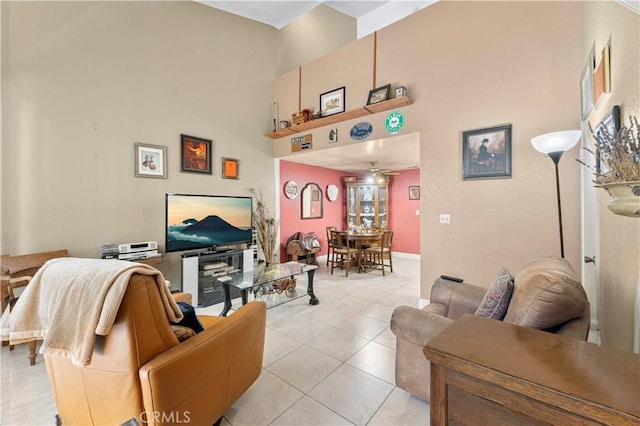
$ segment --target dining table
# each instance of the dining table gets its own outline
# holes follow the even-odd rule
[[[374,244],[379,244],[384,231],[368,230],[362,230],[358,231],[350,230],[342,231],[347,234],[349,240],[354,242],[355,247],[358,251],[357,262],[356,266],[357,266],[359,272],[366,272],[366,266],[365,249],[370,247]]]

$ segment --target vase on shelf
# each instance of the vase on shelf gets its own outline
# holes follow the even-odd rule
[[[598,184],[597,187],[605,189],[609,194],[611,198],[607,205],[607,206],[613,213],[630,217],[636,217],[640,218],[640,181],[635,181],[631,182],[619,182]]]

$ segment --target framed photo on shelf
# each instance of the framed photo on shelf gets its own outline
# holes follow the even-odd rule
[[[181,156],[182,160],[181,165],[181,170],[187,172],[192,172],[208,174],[212,174],[212,141],[205,139],[181,134]]]
[[[418,186],[409,186],[409,200],[419,200],[420,198],[420,187]]]
[[[136,142],[134,145],[135,151],[135,177],[142,177],[159,178],[166,179],[167,177],[167,148],[163,146],[153,145]]]
[[[370,91],[368,96],[367,105],[369,105],[385,101],[389,99],[390,92],[391,88],[390,84],[376,88]]]
[[[502,178],[507,178],[511,177],[511,138],[512,128],[511,124],[498,126],[468,131],[464,131],[462,135],[463,143],[463,180]]]
[[[345,87],[343,87],[326,92],[320,95],[320,108],[321,116],[324,117],[339,113],[345,112]]]
[[[230,158],[224,158],[223,156],[222,163],[222,178],[227,179],[239,179],[239,160]]]
[[[594,106],[594,93],[593,74],[595,57],[594,52],[594,47],[589,54],[581,76],[580,87],[581,85],[581,116],[584,121]]]

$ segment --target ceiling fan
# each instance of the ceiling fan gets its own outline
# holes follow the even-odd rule
[[[399,175],[402,173],[387,169],[381,169],[377,167],[377,162],[373,161],[370,162],[371,166],[372,167],[368,169],[367,173],[372,176],[374,177],[383,176],[395,175]]]

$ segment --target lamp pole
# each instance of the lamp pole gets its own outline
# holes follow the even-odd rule
[[[531,142],[534,148],[538,151],[549,156],[555,164],[556,188],[557,198],[558,216],[560,240],[561,255],[564,259],[564,247],[560,189],[558,164],[564,152],[570,149],[577,144],[581,136],[581,131],[577,130],[569,130],[550,133],[542,135],[532,138]]]
[[[556,186],[557,198],[558,217],[559,225],[560,244],[561,252],[561,257],[564,258],[563,228],[562,221],[561,199],[560,192],[559,174],[558,165],[560,159],[565,151],[557,151],[555,152],[551,152],[548,154],[554,163],[555,167]]]

